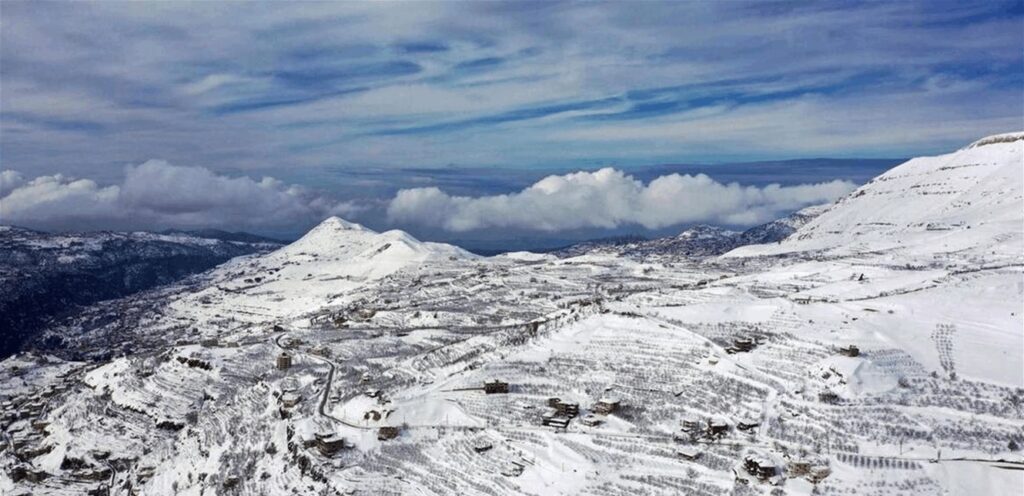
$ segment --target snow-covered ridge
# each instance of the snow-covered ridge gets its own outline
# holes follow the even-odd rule
[[[1020,208],[1024,192],[1024,133],[1009,133],[984,138],[953,153],[931,157],[914,158],[884,173],[837,202],[832,208],[804,226],[779,245],[742,247],[726,256],[752,256],[811,251],[829,251],[832,255],[897,250],[925,256],[939,252],[968,252],[1000,256],[1019,256],[1024,239],[1021,230],[1024,214]]]
[[[978,140],[965,147],[967,149],[975,148],[992,144],[1001,143],[1009,143],[1024,140],[1024,132],[1014,132],[1010,133],[1006,133],[988,136]]]

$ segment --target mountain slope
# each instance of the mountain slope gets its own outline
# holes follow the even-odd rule
[[[983,139],[953,153],[932,157],[915,158],[879,176],[836,203],[832,208],[804,226],[780,245],[744,247],[731,252],[728,256],[753,256],[815,251],[834,256],[881,251],[898,251],[904,254],[926,256],[941,252],[948,253],[959,252],[1007,258],[1019,256],[1022,243],[1020,204],[1024,195],[1022,157],[1024,153],[1024,133],[1011,133]]]
[[[52,234],[0,225],[0,357],[13,353],[54,315],[102,300],[119,297],[177,280],[185,276],[206,270],[233,257],[271,249],[278,245],[262,241],[257,243],[213,239],[184,234],[123,233],[107,232],[72,234]]]
[[[742,248],[753,253],[776,251],[783,256],[721,257],[683,264],[616,256],[558,257],[523,253],[480,259],[448,246],[420,242],[399,231],[378,233],[332,218],[294,244],[266,254],[241,257],[182,283],[94,305],[46,332],[78,336],[72,357],[24,353],[0,361],[0,494],[262,495],[267,494],[582,495],[779,494],[1016,494],[1024,481],[1024,333],[1022,263],[1019,244],[1024,198],[1000,195],[999,173],[973,181],[951,181],[964,212],[917,212],[937,195],[917,195],[954,165],[947,160],[892,191],[882,187],[914,170],[893,170],[893,178],[828,209],[802,239]],[[974,162],[1010,139],[997,136],[959,157]],[[763,240],[796,227],[783,221],[749,234]],[[939,230],[953,213],[972,220],[971,228]],[[698,231],[663,244],[703,239]]]
[[[219,308],[226,306],[248,308],[254,318],[282,318],[314,310],[333,302],[342,294],[410,267],[414,268],[425,263],[456,264],[480,258],[453,245],[419,241],[403,231],[393,230],[380,233],[336,217],[325,220],[298,240],[273,252],[264,255],[239,259],[218,268],[210,276],[213,283],[205,289],[173,303],[176,308],[198,307],[211,309],[200,314],[215,320]]]

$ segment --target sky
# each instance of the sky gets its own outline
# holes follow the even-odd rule
[[[44,229],[139,229],[217,227],[293,237],[327,215],[339,215],[378,228],[401,227],[429,239],[586,236],[623,231],[652,232],[694,223],[749,226],[813,202],[832,201],[903,158],[951,151],[985,135],[1024,129],[1024,2],[495,2],[4,2],[0,15],[0,222]]]

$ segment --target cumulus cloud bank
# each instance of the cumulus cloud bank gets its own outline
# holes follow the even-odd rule
[[[127,167],[122,184],[102,186],[89,179],[76,179],[60,174],[39,176],[28,181],[17,171],[7,170],[0,172],[0,223],[55,229],[107,229],[167,227],[217,227],[237,229],[258,228],[281,228],[303,223],[315,222],[328,215],[348,215],[358,210],[355,205],[326,198],[300,186],[289,185],[270,177],[257,180],[247,177],[230,177],[217,174],[205,168],[176,166],[160,160],[150,160],[140,165]]]
[[[785,213],[805,206],[833,201],[855,189],[853,182],[837,180],[814,184],[783,186],[776,184],[760,187],[718,183],[704,174],[690,175],[671,174],[659,177],[646,184],[623,172],[612,168],[605,168],[597,171],[548,176],[522,191],[512,194],[476,197],[452,196],[435,187],[406,189],[399,191],[388,207],[387,214],[391,221],[419,224],[457,232],[486,228],[508,228],[549,231],[583,228],[611,228],[633,224],[654,229],[685,223],[704,222],[733,225],[750,225],[771,220]]]

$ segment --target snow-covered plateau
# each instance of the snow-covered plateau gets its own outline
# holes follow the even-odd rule
[[[670,249],[706,233],[626,250],[595,249],[563,256],[516,253],[484,258],[445,244],[421,242],[400,231],[377,232],[337,218],[328,219],[297,242],[269,253],[240,256],[188,281],[93,305],[46,329],[79,354],[26,352],[0,362],[0,494],[188,495],[243,494],[575,495],[778,494],[1020,494],[1024,481],[1024,132],[987,138],[947,155],[910,159],[835,203],[769,229],[796,229],[781,242],[743,246],[724,254],[696,257]]]

